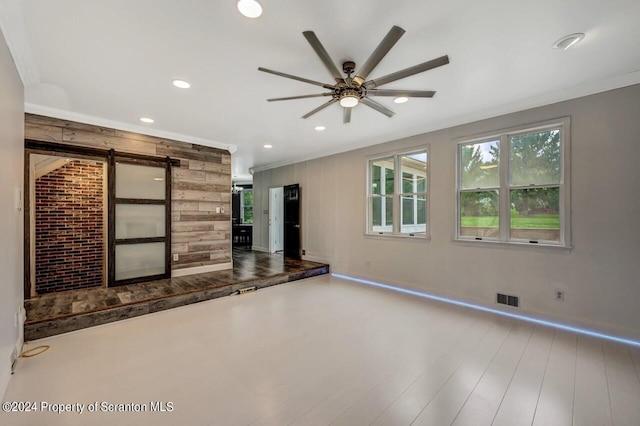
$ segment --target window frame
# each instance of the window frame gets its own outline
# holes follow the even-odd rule
[[[454,241],[464,242],[498,244],[571,248],[570,197],[570,150],[571,134],[570,117],[563,117],[541,122],[513,127],[478,135],[455,139],[455,192],[454,196],[455,210]],[[461,210],[460,193],[478,190],[461,189],[461,148],[466,145],[482,143],[496,140],[500,140],[499,175],[499,234],[497,238],[483,238],[460,235],[461,227]],[[558,184],[550,184],[526,186],[522,185],[512,185],[510,180],[511,172],[510,156],[511,140],[514,137],[558,128],[560,132],[560,178]],[[559,187],[560,240],[558,242],[546,240],[534,240],[516,239],[511,237],[511,191],[519,189],[549,187]],[[485,190],[496,190],[493,188],[481,188]]]
[[[426,144],[403,149],[371,155],[366,157],[365,226],[365,236],[387,238],[395,238],[425,240],[430,240],[430,146]],[[425,233],[402,233],[402,208],[401,204],[404,196],[419,196],[423,192],[417,192],[405,193],[403,186],[403,174],[401,160],[403,156],[410,155],[420,153],[426,153],[427,160],[426,162],[427,168],[425,177],[426,181],[424,192],[426,205],[425,212]],[[372,190],[373,186],[372,165],[377,160],[383,160],[389,158],[393,158],[394,170],[394,192],[392,195],[386,194],[373,194]],[[383,200],[386,198],[392,198],[392,231],[373,231],[372,226],[372,200],[374,196]],[[415,216],[414,222],[418,219]]]

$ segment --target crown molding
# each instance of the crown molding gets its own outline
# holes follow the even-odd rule
[[[38,115],[48,116],[54,118],[78,122],[103,127],[111,128],[155,137],[196,144],[229,151],[232,154],[237,151],[237,146],[232,144],[226,144],[216,141],[196,137],[187,135],[150,128],[92,116],[45,106],[29,103],[25,103],[25,112]]]
[[[272,164],[249,168],[251,174],[306,161],[355,150],[374,145],[441,130],[513,113],[583,97],[634,85],[640,84],[640,71],[633,72],[563,90],[525,99],[515,102],[463,115],[433,123],[429,126],[409,135],[385,140],[372,140],[362,143],[354,144],[344,148],[339,148],[299,157]]]
[[[19,0],[0,0],[0,27],[24,86],[28,86],[38,84],[40,80],[39,74],[33,58],[24,20],[22,10],[22,2]]]

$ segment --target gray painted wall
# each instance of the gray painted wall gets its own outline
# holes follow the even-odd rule
[[[18,211],[15,206],[15,192],[17,188],[23,189],[24,115],[24,103],[23,86],[3,36],[0,32],[0,201],[0,273],[0,394],[4,395],[10,376],[10,356],[17,343],[22,340],[21,327],[14,326],[14,316],[23,303],[23,228],[22,211]]]
[[[302,245],[309,259],[329,262],[333,272],[369,278],[494,306],[497,291],[521,296],[521,311],[616,333],[640,340],[640,85],[629,87],[498,117],[348,152],[255,173],[254,178],[255,209],[254,218],[254,248],[268,248],[268,187],[299,183],[302,188]],[[572,250],[538,247],[489,246],[453,241],[455,222],[455,145],[454,140],[467,136],[556,118],[571,116],[571,178]],[[364,235],[365,223],[366,156],[425,144],[430,144],[430,211],[431,241],[384,239]],[[565,290],[565,302],[559,302],[553,298],[555,289]]]

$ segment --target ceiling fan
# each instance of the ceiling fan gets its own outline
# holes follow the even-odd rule
[[[346,77],[342,75],[333,61],[313,31],[304,31],[303,35],[311,45],[335,80],[335,84],[327,84],[289,74],[260,67],[257,70],[283,77],[322,87],[330,91],[323,93],[266,99],[270,102],[318,97],[332,97],[329,101],[302,116],[305,119],[331,105],[337,102],[343,107],[343,123],[350,123],[352,108],[361,103],[391,118],[396,113],[370,98],[378,96],[383,97],[419,97],[430,98],[434,96],[435,91],[414,90],[393,90],[377,89],[377,87],[450,63],[447,55],[398,71],[376,79],[366,80],[371,72],[391,49],[406,31],[398,26],[393,26],[386,36],[354,76],[355,63],[351,61],[344,62],[342,67]]]

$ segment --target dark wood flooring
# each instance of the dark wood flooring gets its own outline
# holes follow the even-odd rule
[[[94,288],[53,293],[40,296],[24,301],[27,314],[24,331],[26,340],[32,340],[120,320],[202,301],[230,295],[242,288],[255,286],[261,288],[328,273],[329,265],[314,262],[284,258],[281,254],[270,254],[238,248],[233,249],[234,268],[229,270],[192,275],[110,288]]]

